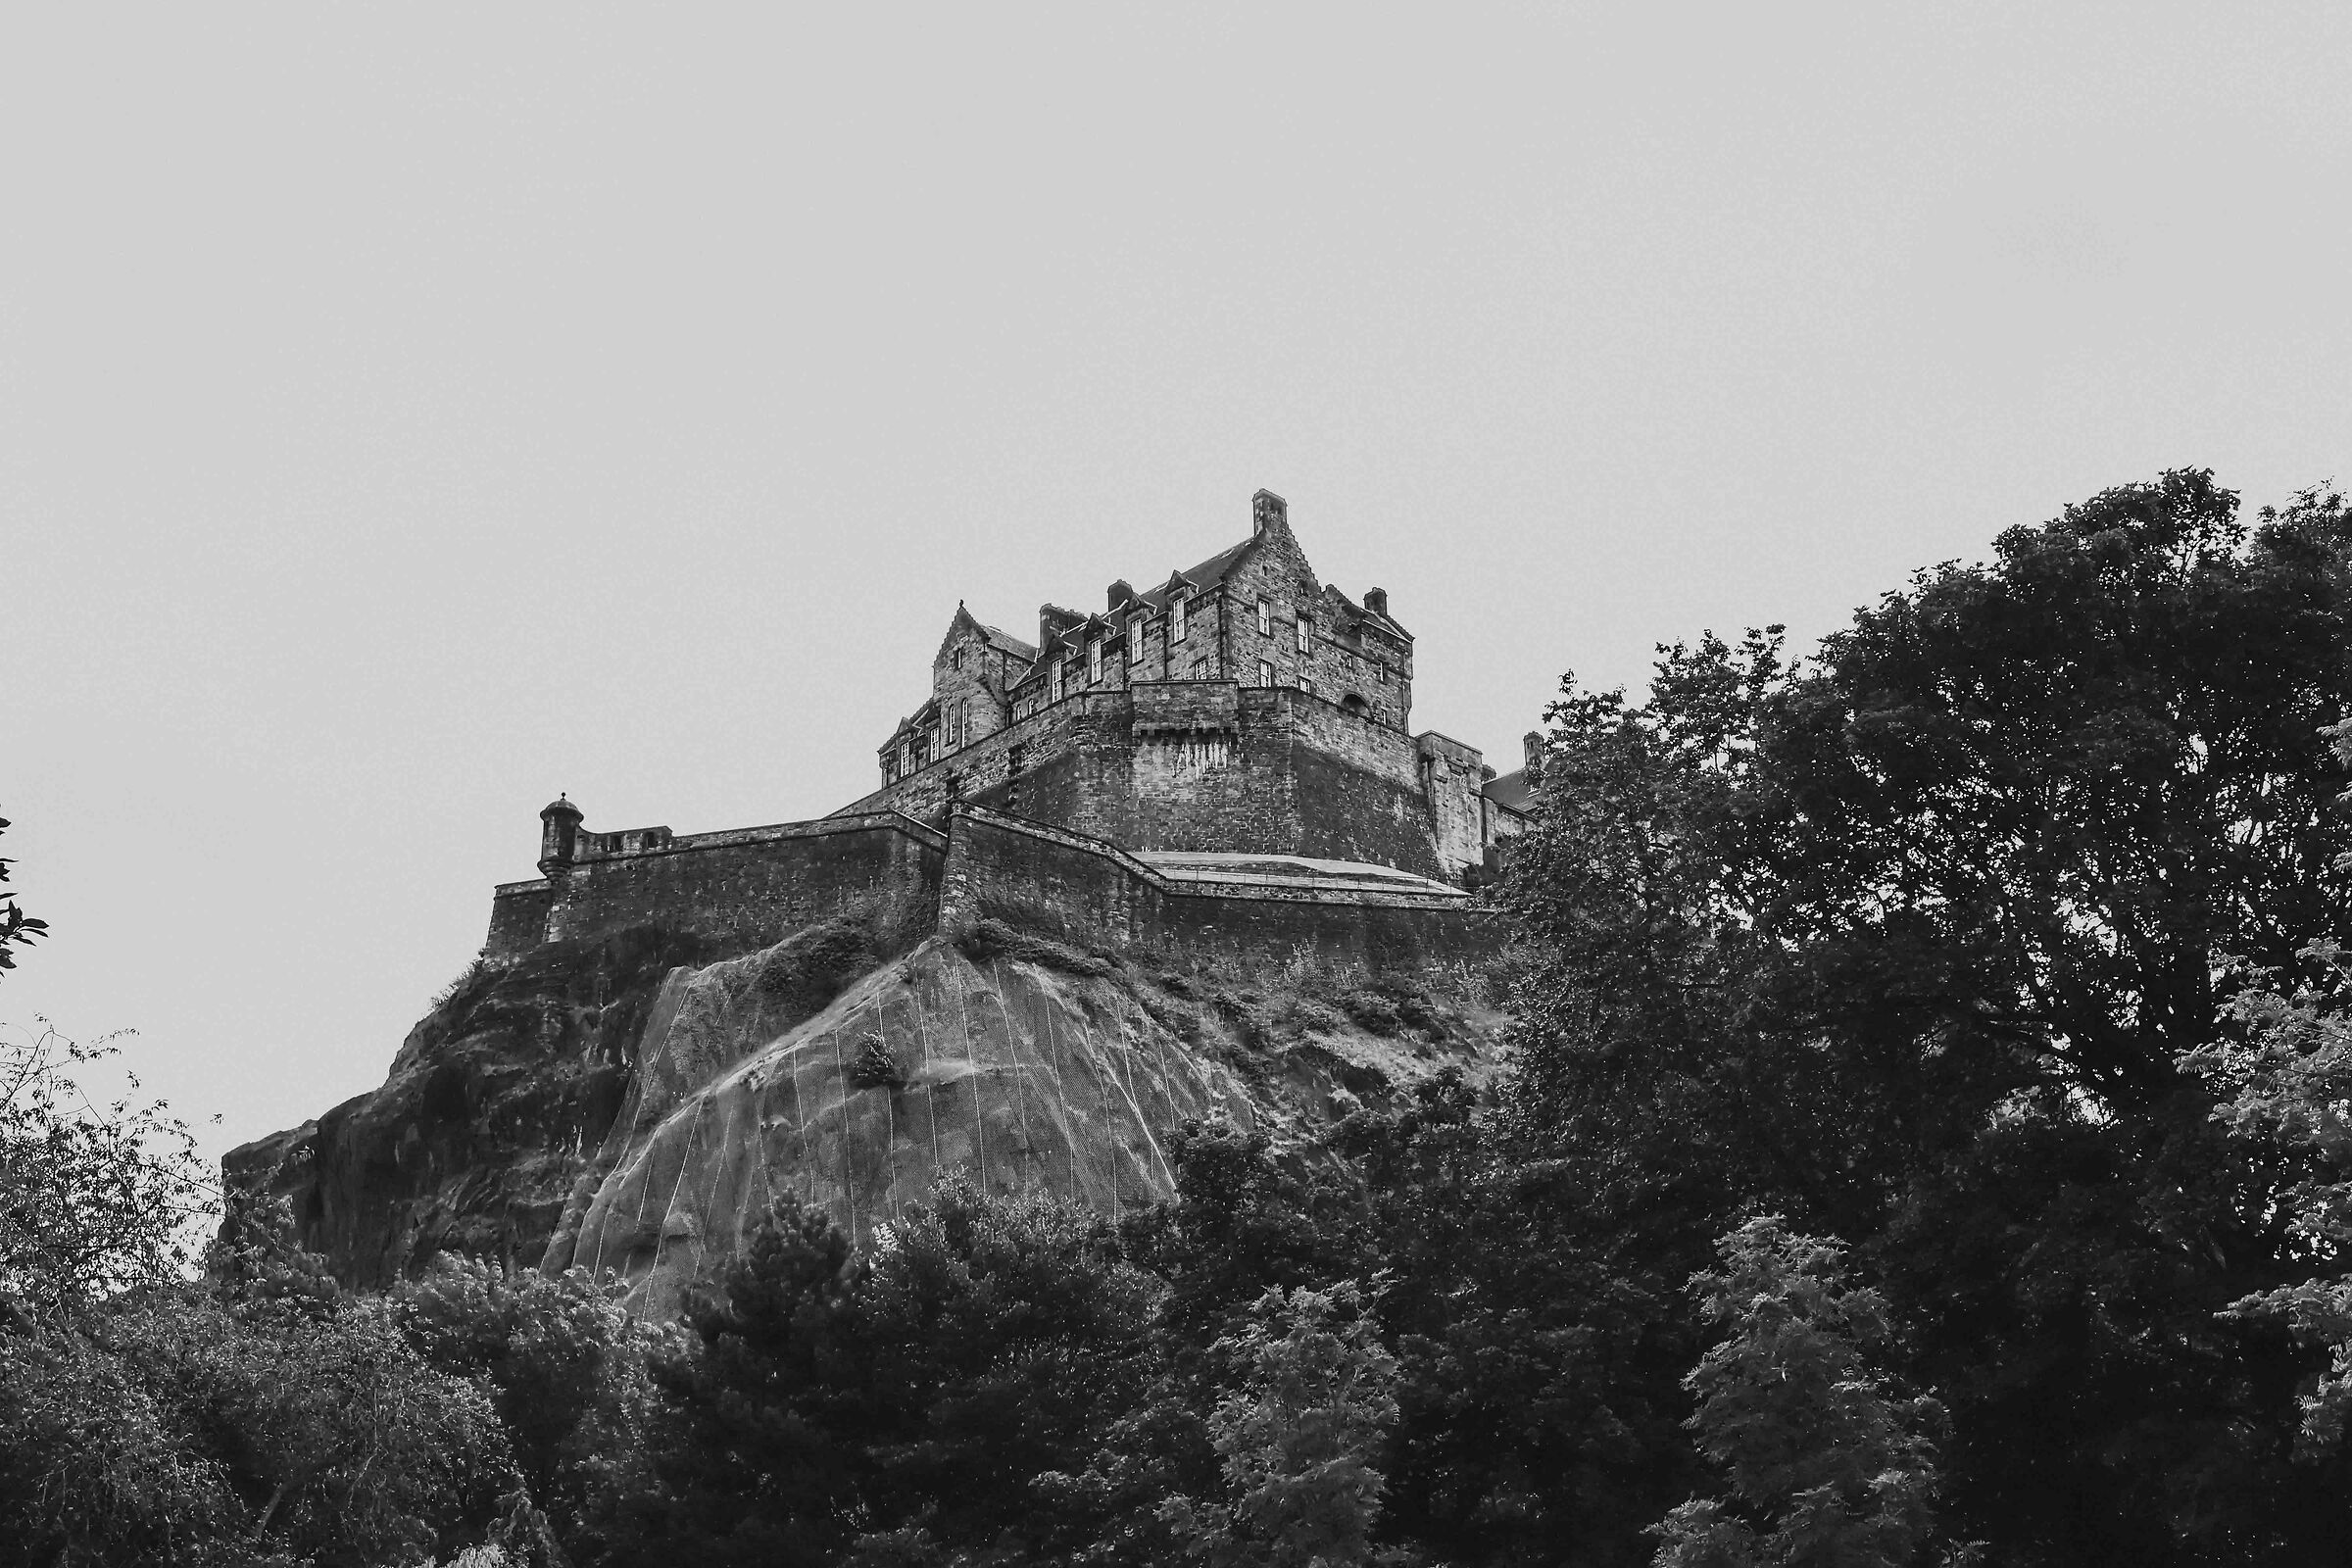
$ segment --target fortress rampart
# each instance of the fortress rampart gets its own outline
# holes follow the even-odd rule
[[[569,859],[543,860],[547,876],[496,888],[485,956],[506,957],[550,941],[599,937],[633,924],[659,924],[740,936],[747,946],[771,942],[791,931],[854,909],[872,911],[884,927],[911,938],[933,928],[947,838],[939,829],[887,811],[681,837],[662,829],[632,830],[625,849],[596,843]],[[574,834],[575,840],[613,841],[625,835]]]
[[[632,829],[625,851],[604,847],[620,835],[574,835],[595,842],[591,858],[553,862],[545,878],[497,888],[484,956],[506,959],[550,941],[591,938],[648,922],[727,935],[753,948],[833,915],[867,911],[906,942],[984,916],[1008,920],[1093,947],[1208,959],[1309,955],[1331,964],[1367,968],[1416,967],[1488,956],[1498,937],[1465,893],[1420,874],[1290,854],[1131,852],[1100,837],[958,800],[935,827],[891,810],[691,837]]]
[[[1472,907],[1468,895],[1412,879],[1352,876],[1342,870],[1236,856],[1200,857],[1209,864],[1157,864],[1096,838],[962,804],[955,809],[941,903],[942,927],[990,916],[1080,943],[1171,957],[1263,961],[1298,956],[1360,969],[1412,969],[1491,957],[1501,938],[1494,917]]]

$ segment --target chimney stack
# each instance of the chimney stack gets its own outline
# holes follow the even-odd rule
[[[1107,590],[1107,611],[1116,612],[1123,606],[1134,601],[1137,596],[1131,584],[1125,578],[1112,581]]]
[[[1523,738],[1524,766],[1528,781],[1532,784],[1540,779],[1544,752],[1544,738],[1540,731],[1530,731]]]
[[[1269,490],[1259,489],[1252,498],[1253,537],[1266,531],[1269,526],[1278,523],[1287,524],[1287,501]]]
[[[1385,589],[1377,587],[1368,588],[1363,597],[1363,605],[1367,611],[1385,617],[1389,614],[1388,597]]]

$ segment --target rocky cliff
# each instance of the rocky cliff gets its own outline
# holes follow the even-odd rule
[[[1449,1063],[1484,1073],[1498,1017],[1478,1002],[1472,974],[1333,972],[1269,954],[1259,962],[1172,968],[1080,949],[989,920],[906,948],[875,922],[849,916],[748,953],[698,934],[641,927],[475,966],[409,1035],[384,1085],[299,1128],[238,1149],[223,1162],[228,1181],[289,1196],[303,1237],[354,1284],[380,1285],[447,1249],[503,1256],[519,1263],[621,1271],[642,1308],[668,1311],[685,1282],[726,1257],[777,1193],[824,1205],[861,1243],[923,1195],[941,1171],[965,1169],[994,1191],[1043,1190],[1112,1212],[1170,1193],[1169,1137],[1188,1120],[1228,1123],[1298,1143],[1361,1103],[1382,1102]]]

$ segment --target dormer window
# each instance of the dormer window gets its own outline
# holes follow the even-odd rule
[[[1098,684],[1102,681],[1103,672],[1103,652],[1104,640],[1098,636],[1090,641],[1088,653],[1088,678],[1090,684]]]
[[[1180,591],[1171,595],[1169,602],[1170,627],[1169,634],[1170,642],[1181,642],[1186,640],[1188,625],[1188,603]]]
[[[1057,658],[1050,667],[1050,702],[1056,703],[1062,701],[1065,694],[1065,662]]]

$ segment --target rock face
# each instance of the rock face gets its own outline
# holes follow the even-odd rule
[[[726,954],[706,938],[639,928],[590,943],[560,943],[469,974],[407,1039],[384,1085],[308,1125],[236,1150],[223,1164],[228,1180],[291,1197],[302,1236],[355,1285],[380,1285],[451,1248],[542,1266],[620,1271],[642,1310],[671,1312],[684,1285],[730,1256],[775,1196],[794,1192],[864,1244],[952,1169],[1004,1193],[1040,1190],[1112,1213],[1170,1194],[1169,1139],[1185,1122],[1225,1123],[1290,1142],[1451,1064],[1484,1073],[1496,1017],[1465,994],[1436,995],[1425,976],[1335,974],[1293,963],[1164,972],[988,922],[898,952],[869,922],[850,917],[809,928],[760,952]]]

